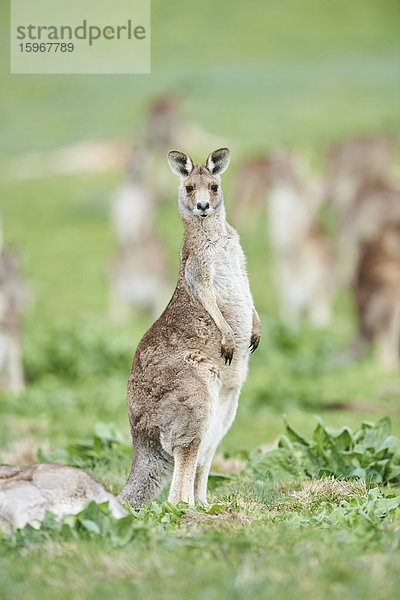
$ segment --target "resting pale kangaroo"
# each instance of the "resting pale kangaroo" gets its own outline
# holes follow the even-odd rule
[[[179,277],[175,291],[165,311],[145,335],[137,348],[128,385],[128,404],[133,444],[133,459],[131,473],[119,497],[134,507],[151,502],[162,488],[173,469],[169,500],[172,504],[183,500],[193,506],[195,500],[205,504],[209,471],[217,445],[230,427],[235,417],[240,390],[247,373],[249,350],[254,351],[258,346],[261,334],[260,321],[254,307],[246,272],[245,259],[237,233],[227,222],[219,176],[229,165],[229,149],[223,148],[210,154],[203,166],[197,166],[185,153],[174,151],[169,152],[169,162],[173,172],[180,177],[178,201],[179,212],[185,228]]]

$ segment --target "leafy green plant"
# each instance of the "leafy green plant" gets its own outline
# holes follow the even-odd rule
[[[400,496],[388,497],[384,497],[379,488],[374,488],[370,490],[366,499],[354,495],[351,499],[342,501],[339,506],[329,508],[315,514],[307,508],[303,509],[300,513],[291,513],[290,518],[301,526],[306,526],[310,525],[322,527],[349,526],[353,528],[361,525],[373,528],[379,527],[385,519],[393,519],[399,512],[400,500]]]
[[[286,434],[280,437],[277,449],[267,452],[256,452],[250,459],[244,471],[245,474],[262,479],[268,478],[273,480],[298,479],[309,477],[320,477],[327,474],[332,474],[342,479],[362,478],[371,483],[383,483],[400,484],[400,439],[392,434],[390,418],[386,417],[375,423],[363,422],[358,430],[354,432],[347,426],[340,429],[325,427],[321,419],[317,418],[317,425],[313,433],[312,439],[308,440],[286,422]]]
[[[31,542],[42,542],[47,539],[55,539],[65,541],[81,539],[104,539],[114,546],[122,546],[128,543],[134,536],[138,529],[130,514],[118,520],[113,517],[109,509],[108,503],[98,504],[91,502],[77,515],[68,515],[58,521],[51,513],[47,513],[45,518],[42,522],[40,529],[36,529],[27,524],[23,530],[19,530],[10,535],[3,534],[3,541],[18,547],[24,546]]]

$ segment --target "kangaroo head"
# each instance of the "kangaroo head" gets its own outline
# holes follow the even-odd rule
[[[168,155],[169,163],[172,171],[179,176],[181,181],[179,191],[178,203],[181,216],[184,220],[202,220],[214,214],[218,214],[223,205],[223,196],[221,188],[220,174],[226,170],[229,164],[230,153],[227,148],[221,148],[211,153],[205,162],[202,166],[195,165],[192,160],[187,154],[177,151],[170,151]]]

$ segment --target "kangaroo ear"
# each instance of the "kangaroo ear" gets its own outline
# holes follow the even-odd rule
[[[180,177],[186,177],[193,171],[194,165],[192,159],[186,154],[182,152],[176,151],[170,151],[168,154],[168,159],[170,167],[174,174]]]
[[[211,153],[208,157],[206,161],[205,165],[209,171],[215,175],[223,173],[228,167],[230,158],[230,152],[228,148],[220,148]]]

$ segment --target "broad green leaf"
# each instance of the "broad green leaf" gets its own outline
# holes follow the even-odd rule
[[[222,504],[213,504],[206,512],[206,514],[217,514],[225,511],[226,510],[226,506]]]
[[[98,524],[93,521],[89,519],[84,519],[80,521],[81,525],[88,531],[92,533],[95,533],[99,535],[101,533]]]
[[[297,431],[292,427],[291,427],[285,419],[285,421],[286,433],[288,438],[291,442],[295,442],[308,447],[309,446],[309,442]]]
[[[278,448],[282,448],[286,449],[291,450],[293,449],[293,445],[289,438],[285,435],[283,434],[281,435],[280,436],[278,442]]]

